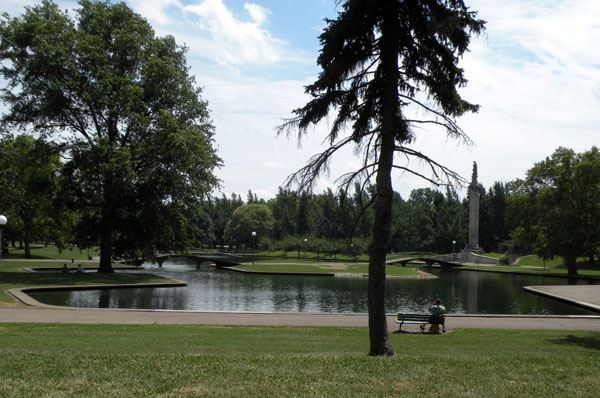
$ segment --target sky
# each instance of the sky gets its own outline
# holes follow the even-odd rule
[[[487,22],[485,34],[472,39],[470,50],[459,63],[470,83],[460,91],[463,98],[481,106],[480,112],[460,117],[457,122],[474,143],[466,146],[446,137],[442,130],[418,130],[414,147],[470,180],[473,161],[477,162],[479,182],[489,189],[495,181],[505,182],[524,177],[527,170],[562,146],[583,152],[599,142],[600,107],[600,0],[465,0],[467,6]],[[248,190],[265,199],[273,198],[288,175],[302,167],[311,156],[325,149],[323,141],[329,124],[323,123],[310,130],[299,144],[296,136],[276,136],[276,127],[292,115],[292,110],[303,106],[309,99],[304,93],[304,87],[316,79],[320,71],[316,63],[320,48],[318,37],[325,24],[324,19],[337,17],[336,0],[127,0],[127,4],[149,21],[159,36],[173,35],[179,44],[188,46],[187,59],[197,83],[203,89],[202,98],[208,102],[216,132],[215,145],[225,165],[216,172],[222,183],[218,195],[236,193],[245,197]],[[322,177],[315,190],[318,194],[329,187],[335,190],[337,177],[358,167],[361,162],[350,149],[339,155],[331,165],[330,174]],[[412,189],[432,187],[430,183],[412,175],[398,173],[393,176],[394,189],[406,199]],[[24,6],[36,3],[28,0],[3,0],[0,10],[14,16],[21,15]],[[76,2],[56,1],[63,10],[77,7]],[[459,196],[466,196],[466,189],[458,189]]]

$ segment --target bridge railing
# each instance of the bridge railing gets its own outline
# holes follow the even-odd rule
[[[478,264],[497,265],[499,261],[495,258],[483,256],[475,253],[469,252],[459,252],[455,253],[433,256],[432,258],[443,261],[458,263]]]

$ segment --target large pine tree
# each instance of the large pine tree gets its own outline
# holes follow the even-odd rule
[[[347,0],[342,3],[338,18],[334,20],[326,20],[327,25],[320,37],[321,49],[318,63],[322,70],[317,80],[305,89],[312,98],[304,107],[294,110],[296,116],[280,126],[280,134],[297,130],[300,137],[306,133],[308,127],[319,122],[332,112],[336,113],[328,137],[331,147],[311,158],[308,164],[289,178],[288,183],[297,183],[301,189],[310,189],[318,176],[325,171],[332,156],[342,147],[354,143],[363,155],[363,167],[342,177],[342,184],[347,186],[355,180],[374,178],[376,183],[376,208],[370,255],[368,293],[370,340],[370,355],[393,355],[393,350],[389,341],[385,308],[385,264],[390,225],[393,194],[391,176],[393,168],[416,174],[434,183],[460,178],[456,174],[422,153],[407,146],[417,138],[412,127],[419,125],[443,126],[450,136],[466,142],[468,138],[452,119],[468,111],[476,111],[479,107],[462,99],[457,90],[467,82],[457,62],[467,49],[471,35],[480,33],[484,28],[484,21],[476,19],[476,13],[469,10],[462,0]],[[393,163],[395,153],[424,161],[432,169],[431,177],[400,164]],[[410,107],[418,107],[428,115],[425,119],[411,117]]]

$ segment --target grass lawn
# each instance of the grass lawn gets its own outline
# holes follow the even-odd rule
[[[72,257],[77,261],[87,260],[87,250],[82,251],[77,248],[70,248],[66,249],[61,252],[54,246],[31,245],[30,250],[32,259],[58,259],[71,260]],[[8,254],[3,254],[2,259],[21,259],[25,258],[25,249],[9,248]],[[90,256],[100,256],[99,248],[90,248]]]
[[[346,253],[337,253],[336,255],[326,252],[314,252],[301,250],[298,255],[298,251],[284,251],[280,250],[278,251],[258,251],[254,254],[257,256],[270,256],[285,257],[289,259],[312,260],[320,259],[321,260],[326,259],[330,261],[337,261],[352,260],[368,262],[369,258],[367,254],[354,255]],[[251,252],[244,252],[247,254],[251,254]]]
[[[372,358],[365,355],[368,350],[368,330],[364,328],[263,328],[181,326],[57,325],[35,324],[0,324],[0,397],[344,397],[600,397],[600,378],[597,373],[600,362],[600,334],[594,332],[458,330],[444,335],[391,334],[391,340],[397,354],[390,358]]]
[[[232,268],[258,272],[279,273],[345,273],[368,274],[368,263],[345,263],[341,262],[331,263],[306,263],[306,264],[290,262],[277,262],[277,260],[269,260],[269,262],[257,262],[253,264],[248,263],[238,266]],[[417,276],[418,272],[409,267],[403,267],[399,265],[388,265],[386,268],[387,275],[400,276]]]
[[[530,255],[520,258],[517,264],[506,266],[494,266],[492,267],[483,265],[479,266],[462,266],[466,269],[489,270],[504,272],[525,273],[535,273],[567,276],[568,271],[561,258],[556,258],[552,260],[547,260],[544,266],[544,260],[536,255]],[[600,277],[600,265],[590,265],[587,258],[578,258],[577,267],[579,276],[585,276]]]

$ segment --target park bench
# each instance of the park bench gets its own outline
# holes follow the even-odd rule
[[[400,332],[403,324],[421,324],[421,330],[424,330],[425,325],[429,324],[436,325],[442,325],[443,332],[445,333],[445,315],[418,314],[414,314],[398,313],[397,318],[398,319],[394,321],[399,324],[399,330]]]

